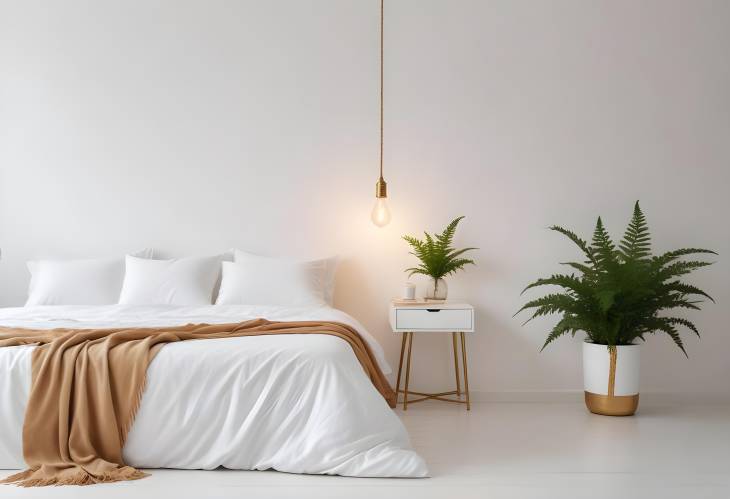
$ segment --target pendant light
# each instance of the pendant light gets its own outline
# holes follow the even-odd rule
[[[379,227],[384,227],[391,221],[391,215],[387,199],[387,185],[383,177],[383,66],[383,44],[384,36],[383,38],[384,0],[380,0],[380,5],[380,154],[379,158],[380,168],[380,173],[378,181],[376,183],[376,201],[371,214],[372,222]]]

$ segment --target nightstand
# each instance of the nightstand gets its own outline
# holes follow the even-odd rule
[[[466,345],[465,333],[474,333],[474,308],[466,303],[441,303],[410,305],[392,305],[390,311],[390,322],[393,332],[403,334],[396,388],[396,394],[403,393],[403,409],[407,410],[408,404],[431,399],[466,404],[466,409],[470,410]],[[437,393],[426,393],[409,391],[412,346],[414,333],[451,333],[452,337],[455,373],[456,390]],[[458,348],[459,338],[461,346],[462,368],[464,383],[464,390],[461,389]],[[406,361],[404,390],[400,389],[404,357]],[[409,396],[420,397],[409,400]],[[460,399],[463,393],[465,399]]]

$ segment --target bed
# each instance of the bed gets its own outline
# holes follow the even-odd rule
[[[150,364],[143,399],[123,450],[126,463],[137,468],[275,470],[294,473],[327,474],[363,477],[428,477],[425,461],[412,449],[405,427],[370,382],[348,344],[334,336],[297,334],[185,341],[166,345]],[[352,326],[369,345],[384,374],[391,372],[379,344],[358,322],[344,312],[326,306],[301,308],[262,306],[214,305],[201,307],[112,305],[104,306],[39,306],[0,309],[0,326],[40,329],[174,326],[195,323],[232,323],[260,317],[275,321],[313,320],[339,322]],[[30,391],[31,346],[0,347],[0,469],[23,469],[22,432],[25,408]]]

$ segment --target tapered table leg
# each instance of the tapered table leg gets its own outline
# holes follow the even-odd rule
[[[466,333],[462,332],[461,333],[462,361],[464,373],[464,385],[465,389],[466,401],[467,410],[470,410],[470,397],[468,381],[467,353],[466,349],[465,334]]]
[[[413,333],[411,332],[406,333],[408,336],[408,346],[407,350],[406,371],[405,377],[404,400],[404,411],[407,410],[408,400],[409,382],[411,366],[411,357],[412,347]]]
[[[459,368],[458,356],[457,337],[457,332],[452,332],[453,345],[454,365],[455,369],[456,389],[456,395],[459,396],[461,395],[460,379]]]
[[[400,389],[400,385],[403,363],[404,356],[405,350],[407,337],[407,333],[403,333],[402,344],[400,353],[400,357],[397,377],[396,390],[396,405],[398,398]]]

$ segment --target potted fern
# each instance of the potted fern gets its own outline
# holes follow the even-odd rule
[[[428,276],[430,280],[425,295],[425,300],[445,300],[448,293],[448,288],[444,278],[462,269],[469,264],[476,264],[473,260],[462,257],[463,254],[476,248],[455,249],[451,246],[457,226],[464,216],[460,216],[452,221],[441,234],[431,234],[424,232],[424,240],[420,240],[414,237],[406,235],[402,238],[409,243],[412,249],[411,254],[417,257],[420,261],[419,266],[406,269],[410,276],[417,274]]]
[[[559,286],[565,290],[560,293],[552,293],[526,303],[517,313],[532,308],[533,314],[526,322],[540,316],[557,313],[563,316],[549,333],[542,349],[563,334],[583,331],[587,336],[583,346],[583,359],[585,402],[591,412],[607,415],[632,415],[638,407],[639,379],[639,339],[642,343],[648,333],[666,332],[683,353],[687,355],[679,330],[683,326],[699,336],[698,328],[686,318],[665,315],[673,309],[700,310],[698,298],[714,299],[697,287],[681,281],[682,277],[713,262],[681,259],[686,256],[696,254],[717,254],[710,250],[694,248],[677,249],[654,257],[651,252],[649,228],[637,200],[630,223],[618,247],[614,245],[599,216],[590,245],[571,231],[558,226],[549,227],[572,240],[584,254],[585,261],[564,263],[578,273],[552,275],[529,284],[524,290],[547,285]]]

